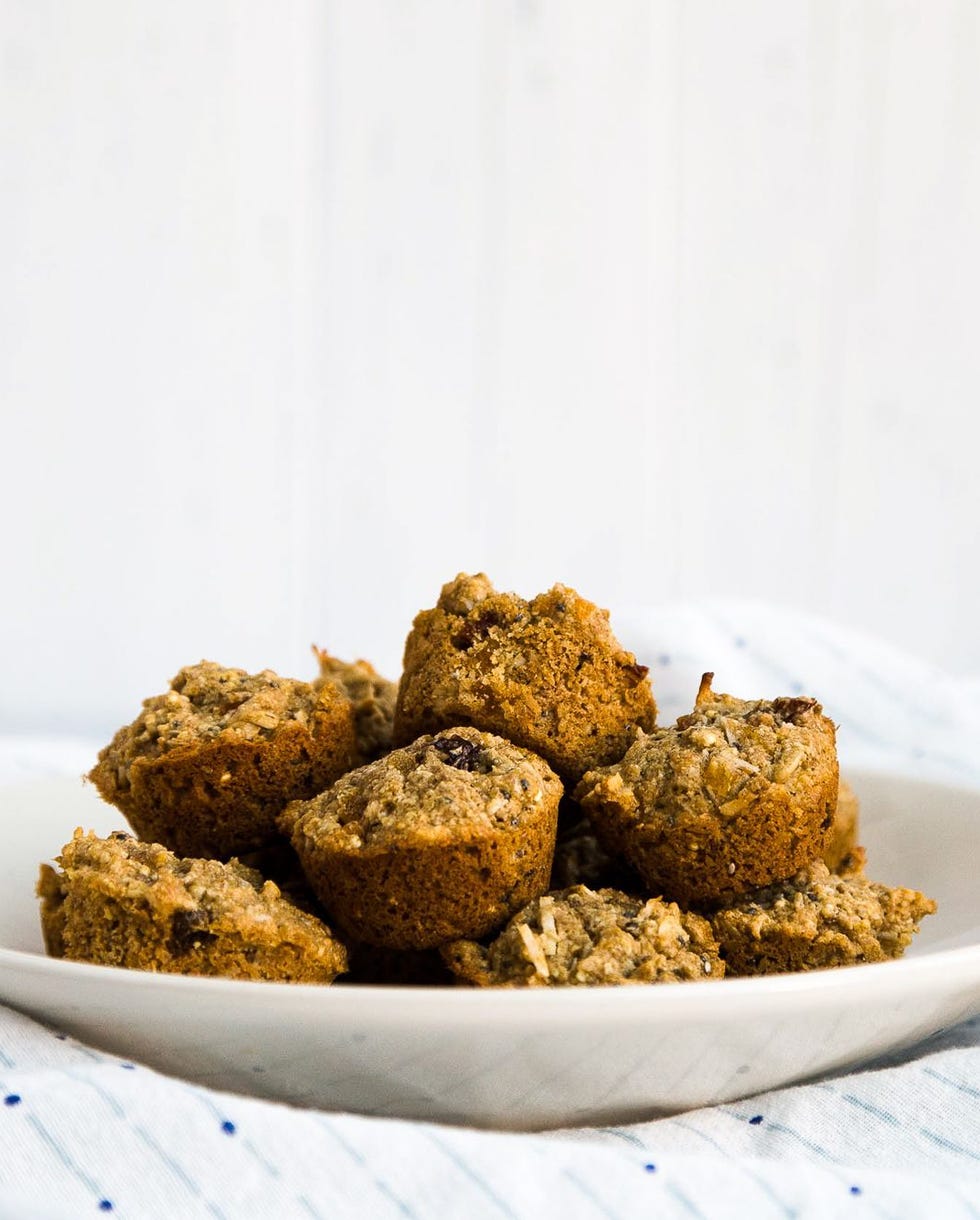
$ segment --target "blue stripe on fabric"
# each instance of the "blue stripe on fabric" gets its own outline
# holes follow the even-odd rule
[[[668,1182],[665,1188],[685,1209],[690,1214],[700,1218],[700,1220],[705,1220],[703,1214],[687,1196],[674,1183]]]
[[[302,1208],[311,1216],[316,1220],[323,1220],[322,1214],[316,1210],[312,1204],[306,1196],[297,1196],[297,1201]]]
[[[327,1131],[340,1146],[361,1166],[365,1168],[367,1175],[376,1189],[387,1198],[405,1215],[415,1220],[415,1214],[407,1203],[395,1194],[385,1181],[372,1172],[368,1166],[366,1159],[352,1144],[339,1133],[331,1122],[324,1117],[317,1115],[316,1120],[318,1127]]]
[[[93,1081],[83,1076],[79,1076],[72,1072],[66,1070],[65,1076],[76,1083],[86,1086],[95,1092],[101,1098],[117,1118],[126,1120],[126,1112],[124,1108],[112,1094]]]
[[[980,1161],[980,1154],[963,1146],[957,1144],[938,1134],[923,1127],[918,1128],[922,1134],[931,1141],[940,1146],[976,1161]]]
[[[504,1215],[514,1218],[515,1214],[504,1200],[500,1198],[481,1175],[477,1173],[447,1145],[430,1131],[425,1131],[426,1138],[439,1149],[464,1174],[469,1178]]]
[[[738,1168],[744,1175],[752,1180],[772,1202],[783,1210],[788,1220],[792,1220],[797,1214],[795,1210],[786,1204],[784,1200],[776,1194],[774,1189],[766,1180],[743,1165],[739,1163]],[[697,1135],[729,1160],[734,1159],[732,1152],[695,1126],[675,1118],[671,1121],[673,1125]]]
[[[646,1152],[648,1149],[646,1144],[634,1134],[615,1127],[598,1128],[599,1133],[610,1135]]]
[[[832,1164],[842,1164],[839,1160],[830,1154],[825,1148],[808,1140],[796,1130],[768,1118],[767,1123],[768,1129],[791,1136],[815,1153]],[[733,1110],[724,1106],[716,1108],[718,1113],[725,1114],[738,1121],[747,1122],[751,1115]]]
[[[194,1089],[187,1089],[188,1093],[195,1097],[200,1106],[207,1110],[214,1118],[220,1126],[229,1120],[226,1112],[215,1105],[207,1095]]]
[[[961,1082],[956,1081],[930,1068],[922,1068],[924,1074],[969,1096],[980,1098],[980,1090],[972,1087]]]
[[[317,1116],[317,1124],[328,1132],[339,1145],[360,1165],[364,1166],[366,1163],[365,1157],[339,1133],[327,1119]]]
[[[400,1212],[411,1220],[415,1220],[415,1213],[406,1202],[397,1196],[387,1184],[386,1182],[373,1175],[372,1180],[374,1185],[377,1190],[388,1198],[390,1202],[396,1206]]]
[[[145,1128],[137,1124],[132,1124],[131,1128],[135,1133],[159,1158],[166,1167],[177,1180],[181,1184],[197,1198],[204,1198],[201,1188],[189,1175],[174,1157],[163,1148]],[[216,1216],[223,1215],[211,1202],[205,1199],[208,1207]]]
[[[870,1114],[887,1124],[898,1128],[902,1125],[895,1116],[853,1095],[839,1093],[835,1094],[842,1100]]]
[[[1,1048],[0,1050],[0,1064],[7,1068],[15,1068],[15,1061],[11,1059]]]
[[[832,1164],[841,1164],[838,1158],[834,1157],[823,1147],[809,1140],[794,1129],[770,1120],[768,1124],[769,1129],[793,1137],[806,1147]]]
[[[63,1165],[97,1198],[101,1199],[104,1195],[97,1184],[73,1159],[64,1148],[50,1133],[35,1115],[29,1114],[26,1119],[34,1129],[42,1141],[56,1156]]]
[[[605,1204],[594,1192],[588,1184],[584,1182],[570,1170],[566,1168],[562,1170],[564,1177],[595,1207],[598,1212],[610,1220],[619,1220],[618,1214],[608,1208]]]
[[[255,1146],[251,1140],[245,1139],[241,1141],[241,1146],[260,1164],[261,1164],[270,1177],[277,1179],[281,1178],[281,1172],[278,1167],[269,1161]]]

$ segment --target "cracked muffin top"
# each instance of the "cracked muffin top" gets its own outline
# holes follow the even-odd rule
[[[132,724],[121,730],[111,746],[120,789],[127,785],[128,766],[135,758],[154,758],[183,746],[194,747],[223,736],[249,741],[268,740],[279,727],[292,722],[306,728],[322,700],[319,692],[306,682],[283,678],[269,669],[254,675],[240,669],[226,668],[214,662],[205,661],[179,670],[166,693],[145,700],[142,712]],[[98,782],[94,771],[90,777]]]
[[[346,950],[322,921],[283,898],[277,885],[235,861],[181,859],[160,845],[143,842],[119,831],[104,839],[78,829],[59,857],[61,873],[43,864],[38,889],[42,902],[42,923],[49,952],[77,960],[177,973],[226,974],[235,977],[327,982],[347,968]]]
[[[443,957],[459,979],[477,986],[509,986],[601,985],[699,980],[722,977],[725,971],[709,923],[699,915],[683,912],[673,903],[634,897],[610,888],[595,891],[581,885],[537,898],[516,914],[487,948],[472,941],[459,941],[442,948]]]
[[[166,693],[146,699],[136,720],[120,729],[101,753],[89,777],[105,800],[121,809],[142,839],[164,845],[184,856],[227,858],[261,848],[276,837],[274,817],[291,800],[314,795],[357,763],[353,707],[349,699],[329,683],[317,691],[308,683],[281,677],[268,669],[255,675],[206,661],[180,670]]]
[[[870,882],[860,875],[842,877],[832,874],[823,861],[815,861],[790,879],[751,893],[712,916],[712,925],[732,974],[746,975],[827,968],[900,957],[910,943],[923,916],[936,912],[936,903],[917,891]]]
[[[312,685],[317,689],[330,682],[352,702],[358,749],[364,763],[373,761],[391,749],[394,712],[398,685],[381,676],[368,661],[362,659],[351,662],[345,662],[314,646],[313,650],[318,660],[320,671]]]
[[[685,802],[671,799],[701,792],[723,818],[735,817],[751,805],[759,783],[787,785],[804,782],[809,773],[824,766],[828,748],[834,745],[834,728],[815,699],[802,697],[749,701],[711,691],[712,674],[704,675],[693,712],[678,719],[676,726],[658,731],[650,741],[650,749],[637,751],[638,779],[656,787],[667,818],[676,818]]]
[[[419,613],[406,642],[404,666],[395,713],[395,741],[401,745],[421,734],[464,723],[499,734],[540,754],[564,778],[577,779],[587,770],[622,757],[637,728],[653,729],[656,709],[645,666],[619,645],[609,628],[609,615],[571,589],[559,584],[528,602],[512,593],[497,592],[483,573],[476,575],[460,574],[443,588],[436,607]]]
[[[560,781],[541,758],[500,738],[469,727],[460,727],[417,741],[347,775],[318,797],[289,805],[280,818],[280,827],[291,834],[298,850],[303,840],[330,841],[339,849],[354,850],[400,846],[407,841],[451,842],[462,833],[517,826],[540,806],[556,806],[561,793]]]
[[[587,773],[575,792],[608,849],[623,855],[655,892],[661,892],[684,905],[712,904],[793,873],[821,853],[837,805],[838,777],[834,726],[814,699],[800,697],[748,701],[712,692],[710,672],[703,677],[693,712],[678,719],[676,725],[639,738],[618,764]]]

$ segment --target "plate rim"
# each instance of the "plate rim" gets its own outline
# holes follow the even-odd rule
[[[792,1005],[802,1000],[812,1005],[833,1006],[844,995],[870,986],[880,1000],[907,993],[908,988],[938,980],[940,993],[962,990],[976,994],[971,1001],[980,1007],[980,927],[977,941],[902,959],[837,968],[741,978],[698,980],[696,987],[643,985],[500,988],[344,983],[325,985],[173,974],[66,960],[0,945],[0,1003],[8,1002],[11,976],[72,980],[88,989],[105,985],[107,989],[152,987],[155,992],[188,998],[196,993],[235,1000],[237,1005],[256,1011],[270,1004],[285,1004],[298,1014],[312,1009],[325,1018],[344,1019],[356,1008],[359,1021],[380,1025],[426,1016],[428,1024],[449,1025],[477,1020],[500,1025],[527,1021],[529,1007],[547,1013],[549,1019],[565,1022],[641,1015],[647,1020],[676,1019],[692,1007],[701,1019],[716,1010],[720,1020],[730,1019],[732,1004],[743,1014],[761,1006]],[[868,766],[847,768],[847,781],[859,787],[863,779],[897,781],[919,788],[938,790],[980,803],[980,786],[950,783],[936,777],[895,769]],[[75,783],[68,775],[43,777],[0,785],[0,797],[18,791]],[[364,1004],[365,997],[398,997],[398,1003]],[[709,995],[720,1003],[713,1011]]]

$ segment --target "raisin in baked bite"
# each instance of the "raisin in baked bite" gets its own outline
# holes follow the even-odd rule
[[[314,893],[341,929],[361,942],[396,949],[425,949],[459,937],[480,937],[502,924],[511,913],[547,888],[562,784],[542,759],[495,736],[467,727],[458,727],[417,741],[347,775],[319,797],[289,805],[279,819],[281,828],[289,834]]]
[[[135,722],[119,730],[88,776],[105,800],[119,808],[141,839],[161,843],[182,855],[223,858],[259,849],[276,838],[275,816],[291,799],[313,796],[357,763],[353,708],[350,701],[329,682],[317,691],[308,683],[282,678],[268,670],[255,675],[206,661],[180,670],[167,693],[147,700]]]
[[[392,729],[398,685],[381,676],[370,663],[362,659],[351,662],[345,662],[314,646],[313,650],[319,662],[320,672],[312,684],[317,690],[329,681],[351,701],[353,708],[358,749],[361,762],[370,762],[388,752],[392,746]]]
[[[842,878],[831,873],[822,861],[815,861],[789,880],[756,891],[714,914],[711,922],[730,974],[737,976],[812,970],[899,958],[911,941],[923,917],[936,911],[936,903],[913,889],[893,888],[857,877]]]
[[[635,728],[652,729],[657,710],[644,666],[618,644],[609,628],[608,614],[561,584],[527,602],[513,594],[496,592],[485,575],[460,575],[443,588],[436,607],[419,613],[407,640],[395,714],[394,740],[403,745],[420,735],[466,723],[500,735],[541,755],[563,777],[575,781],[587,770],[620,759],[630,744]]]
[[[587,773],[575,793],[608,851],[621,855],[640,875],[648,889],[686,906],[716,906],[742,893],[794,874],[823,851],[837,802],[838,776],[834,727],[815,700],[803,697],[749,702],[711,692],[711,674],[704,675],[694,711],[675,725],[641,737],[618,764]]]
[[[612,889],[593,890],[581,885],[537,898],[515,916],[487,948],[472,941],[457,941],[441,949],[445,961],[461,981],[478,986],[530,987],[535,986],[636,984],[719,978],[726,972],[708,921],[698,915],[683,912],[673,903],[630,896]]]
[[[78,831],[59,856],[61,872],[42,864],[37,894],[42,898],[41,919],[47,950],[51,955],[86,962],[160,972],[327,984],[347,968],[346,950],[322,921],[285,900],[276,885],[234,861],[180,859],[160,845],[141,842],[121,832],[104,839]]]

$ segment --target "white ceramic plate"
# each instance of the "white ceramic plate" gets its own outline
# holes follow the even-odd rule
[[[76,782],[51,782],[1,790],[6,842],[0,862],[0,1000],[98,1046],[210,1086],[326,1108],[514,1128],[627,1121],[736,1098],[854,1064],[915,1042],[980,1012],[980,915],[976,869],[980,839],[980,793],[867,773],[851,777],[862,802],[862,835],[874,879],[917,887],[940,903],[903,961],[806,974],[664,986],[521,991],[282,985],[149,974],[47,959],[42,953],[33,888],[38,862],[55,854],[77,824],[103,833],[122,826],[121,816]]]

